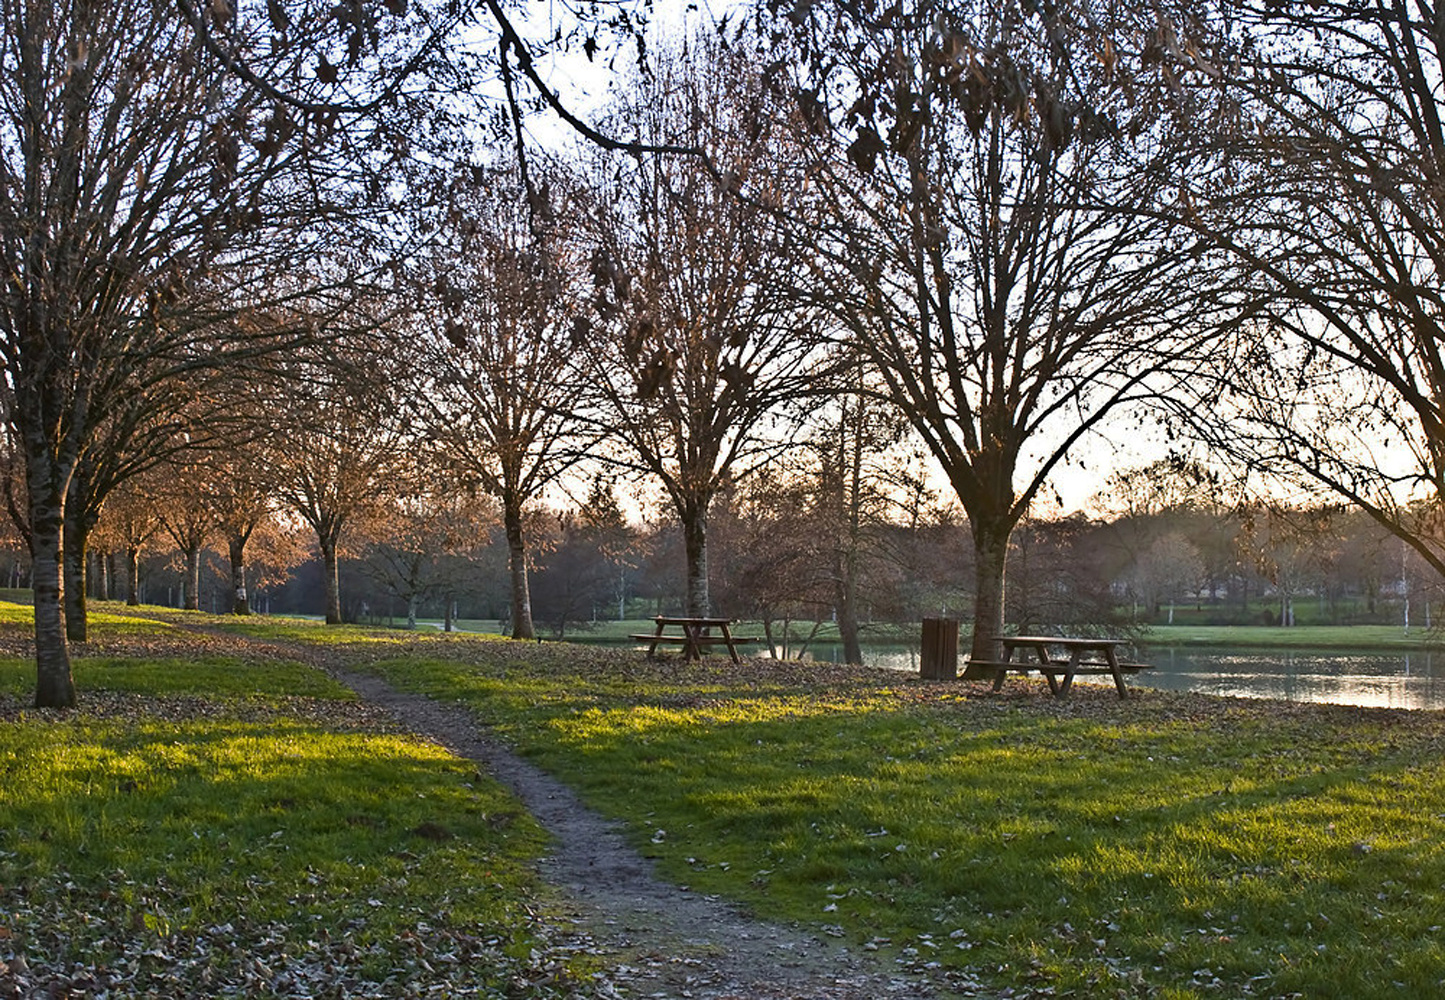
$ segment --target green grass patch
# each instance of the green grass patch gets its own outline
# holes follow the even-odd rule
[[[117,602],[106,602],[104,606],[107,610],[88,609],[87,622],[110,636],[144,636],[163,635],[173,630],[174,626],[139,612],[133,613]],[[28,603],[23,604],[0,600],[0,627],[34,629],[34,608]]]
[[[540,664],[547,653],[535,649],[476,666],[407,657],[379,665],[392,682],[464,701],[528,754],[578,788],[592,805],[622,820],[668,878],[742,902],[764,916],[831,927],[856,943],[989,977],[1001,987],[1050,987],[1057,995],[1361,997],[1438,994],[1445,978],[1445,770],[1437,728],[1418,717],[1356,710],[1229,703],[1153,692],[1123,704],[1108,692],[1078,693],[1069,701],[959,697],[966,687],[772,689],[751,679],[622,678]]]
[[[263,639],[304,642],[319,645],[365,644],[370,645],[402,644],[411,642],[420,636],[441,641],[464,639],[474,641],[481,637],[474,634],[466,636],[445,633],[429,628],[415,630],[354,624],[329,625],[322,621],[298,617],[209,615],[187,612],[193,622],[224,632]]]
[[[1398,625],[1297,626],[1288,628],[1261,626],[1156,625],[1148,628],[1139,641],[1146,646],[1204,646],[1236,649],[1365,650],[1410,650],[1440,647],[1445,641],[1438,632],[1421,628],[1412,629],[1408,634]]]
[[[517,990],[520,982],[539,980],[539,913],[548,905],[533,868],[546,836],[510,794],[434,744],[384,731],[347,690],[302,664],[223,658],[148,661],[98,657],[76,660],[75,673],[83,692],[81,712],[36,712],[22,706],[34,680],[32,663],[0,660],[0,963],[24,955],[32,974],[81,969],[76,989],[123,995],[311,995],[338,989],[347,995],[552,996]],[[560,964],[546,974],[567,978]]]

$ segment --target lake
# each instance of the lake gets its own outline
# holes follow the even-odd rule
[[[1132,685],[1215,695],[1409,709],[1445,709],[1445,651],[1424,651],[1406,654],[1363,651],[1220,650],[1198,647],[1148,647],[1140,660],[1154,664],[1155,670],[1134,675],[1128,682]],[[869,665],[918,672],[918,647],[870,646],[863,650]],[[841,660],[841,646],[811,646],[812,656],[818,660]],[[1112,683],[1111,679],[1090,677],[1078,681]]]

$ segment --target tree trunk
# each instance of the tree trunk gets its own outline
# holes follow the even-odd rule
[[[444,622],[444,632],[451,633],[454,628],[454,621],[455,609],[454,598],[450,592],[448,592],[445,599]]]
[[[848,665],[863,665],[859,629],[857,602],[859,553],[862,543],[862,529],[864,437],[861,426],[855,427],[851,439],[848,438],[845,418],[842,453],[840,457],[847,465],[846,517],[847,531],[846,546],[841,558],[840,587],[838,598],[838,626],[843,646],[844,660]],[[863,414],[861,400],[857,405],[857,418],[860,422]]]
[[[140,550],[138,546],[130,546],[126,549],[127,577],[127,583],[128,589],[126,602],[128,606],[136,606],[140,605],[139,584],[139,566]]]
[[[88,638],[88,619],[86,577],[88,533],[85,513],[71,510],[65,518],[63,527],[64,543],[62,547],[63,585],[66,636],[69,643],[86,642]]]
[[[972,525],[975,554],[975,602],[970,659],[996,662],[1002,654],[998,639],[1003,633],[1004,621],[1005,574],[1011,526],[1004,522],[991,523],[974,521]]]
[[[407,604],[407,628],[414,631],[417,626],[418,603],[415,594],[408,595]]]
[[[710,615],[710,603],[707,554],[707,522],[705,510],[684,511],[683,522],[687,572],[686,587],[686,615],[694,617],[705,617]]]
[[[844,662],[850,665],[863,665],[863,659],[859,631],[857,599],[856,559],[850,551],[844,554],[839,568],[835,598],[837,613],[837,625],[843,649]]]
[[[31,511],[31,537],[32,579],[37,667],[37,682],[35,704],[37,708],[73,708],[77,702],[63,620],[61,572],[61,542],[63,511],[62,494],[38,495],[32,478]]]
[[[103,596],[107,601],[115,598],[119,591],[118,578],[118,565],[115,551],[106,551],[105,556],[106,569],[105,580],[105,586]]]
[[[251,611],[245,578],[244,552],[249,533],[231,532],[228,536],[228,552],[230,567],[230,577],[233,597],[231,612],[236,615],[249,615]]]
[[[321,536],[319,542],[323,558],[326,598],[325,622],[330,625],[342,624],[339,584],[339,564],[336,538]]]
[[[509,500],[504,505],[505,530],[509,548],[509,563],[511,582],[511,603],[512,635],[514,639],[535,639],[535,633],[530,598],[526,548],[521,503]]]
[[[186,569],[184,603],[184,610],[200,611],[199,597],[200,559],[200,547],[196,546],[186,550]]]

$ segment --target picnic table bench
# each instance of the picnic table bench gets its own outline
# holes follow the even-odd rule
[[[1125,643],[1121,640],[1048,636],[1007,636],[999,639],[1003,649],[1003,658],[998,661],[968,660],[963,679],[993,679],[993,691],[999,691],[1008,673],[1014,671],[1025,675],[1035,670],[1045,677],[1055,697],[1064,697],[1069,693],[1075,677],[1085,675],[1107,675],[1112,677],[1120,699],[1129,697],[1123,676],[1152,668],[1150,664],[1120,662],[1116,649]]]
[[[653,658],[659,645],[670,644],[682,646],[681,655],[684,660],[698,660],[708,647],[719,644],[725,645],[733,663],[741,663],[741,658],[737,649],[738,644],[762,643],[766,639],[732,636],[730,626],[737,620],[729,618],[656,616],[653,620],[657,624],[653,634],[631,634],[628,638],[649,644],[647,655]],[[668,634],[669,627],[677,629],[678,633]],[[717,629],[719,634],[713,634],[712,629]]]

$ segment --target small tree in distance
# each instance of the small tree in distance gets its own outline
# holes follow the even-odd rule
[[[393,394],[392,358],[377,339],[351,342],[344,355],[334,347],[322,358],[293,357],[285,360],[291,371],[284,371],[272,385],[271,439],[265,452],[266,478],[279,502],[311,528],[323,563],[325,618],[329,625],[343,622],[338,561],[348,545],[393,497],[408,490],[414,468],[406,417]]]

